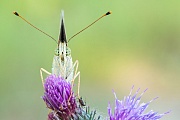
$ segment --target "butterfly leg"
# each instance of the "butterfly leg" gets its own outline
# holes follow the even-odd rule
[[[78,98],[81,98],[79,96],[80,82],[80,72],[78,71],[78,67],[79,63],[78,60],[76,60],[73,66],[74,69],[76,65],[75,73],[74,71],[74,76],[71,82],[71,88],[73,89],[74,82],[77,77],[78,77]],[[71,94],[68,101],[69,101],[72,95],[72,91],[71,89]]]
[[[77,95],[78,93],[78,98],[80,98],[79,92],[80,90],[80,72],[78,71],[74,78],[74,81],[78,76],[78,90]]]
[[[43,87],[44,87],[44,80],[42,72],[43,74],[43,72],[49,75],[52,74],[43,68],[40,68],[40,75]]]
[[[73,87],[75,79],[78,77],[78,98],[80,98],[79,94],[80,88],[80,71],[78,71],[79,62],[80,61],[76,60],[73,66],[75,69],[74,75],[71,85],[72,83],[72,87]],[[75,68],[75,66],[76,66],[76,67]]]

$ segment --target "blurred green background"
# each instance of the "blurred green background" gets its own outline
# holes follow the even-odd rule
[[[79,69],[81,73],[81,86],[80,93],[89,105],[105,116],[107,115],[107,105],[109,101],[114,105],[114,96],[111,89],[114,89],[119,99],[123,99],[123,96],[128,95],[132,85],[135,85],[135,90],[141,87],[141,92],[148,87],[149,89],[143,97],[141,101],[147,102],[157,96],[160,97],[150,105],[148,109],[152,109],[161,113],[172,110],[171,113],[162,118],[162,120],[179,120],[180,102],[180,37],[180,0],[151,0],[147,1],[141,0],[109,0],[103,1],[91,0],[77,1],[47,0],[17,0],[9,1],[1,0],[0,5],[0,53],[1,57],[0,64],[0,120],[46,120],[48,111],[41,97],[43,94],[43,89],[40,78],[39,69],[42,67],[51,72],[52,60],[56,46],[55,42],[43,34],[31,27],[19,18],[12,14],[13,11],[17,11],[34,25],[58,39],[59,31],[60,12],[63,8],[65,12],[65,20],[67,36],[69,38],[77,32],[108,11],[112,10],[113,14],[104,18],[93,26],[74,38],[69,44],[72,51],[73,61],[78,60],[80,61]]]

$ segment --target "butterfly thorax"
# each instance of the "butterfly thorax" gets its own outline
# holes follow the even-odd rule
[[[55,50],[55,54],[53,59],[52,70],[52,74],[54,74],[54,75],[63,77],[65,80],[70,81],[73,79],[73,74],[74,70],[73,65],[71,54],[71,52],[70,48],[66,46],[66,45],[62,43],[58,48],[58,49]]]

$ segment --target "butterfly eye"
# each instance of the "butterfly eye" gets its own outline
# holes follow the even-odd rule
[[[67,47],[66,52],[66,56],[70,56],[71,55],[71,51],[70,48]]]
[[[55,55],[58,56],[59,56],[59,50],[57,50],[59,49],[55,50]]]

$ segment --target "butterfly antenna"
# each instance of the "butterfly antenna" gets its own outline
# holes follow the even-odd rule
[[[41,30],[32,24],[28,21],[15,11],[12,13],[19,17],[24,21],[30,25],[34,28],[38,30],[39,31],[52,39],[57,43],[57,40],[45,32]]]
[[[108,15],[113,14],[111,13],[113,12],[109,11],[103,15],[89,25],[77,33],[75,34],[70,38],[69,38],[68,42],[73,38],[78,35],[78,34],[82,32],[94,24],[102,18]]]

